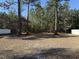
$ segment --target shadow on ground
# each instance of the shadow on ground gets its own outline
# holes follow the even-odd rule
[[[2,36],[0,36],[0,39],[4,37]]]
[[[39,34],[35,34],[26,36],[27,35],[17,36],[13,35],[15,36],[10,35],[6,37],[8,38],[5,39],[16,39],[29,40],[40,40],[42,38],[48,39],[49,38],[64,38],[73,37],[77,37],[77,36],[65,34],[54,35],[53,33],[49,34],[50,33],[43,33]]]
[[[46,50],[41,50],[39,54],[38,53],[34,54],[29,54],[28,56],[27,52],[25,55],[19,54],[17,54],[17,53],[10,50],[9,52],[9,50],[0,52],[0,59],[79,59],[79,53],[77,53],[73,52],[68,49],[60,48],[56,48],[52,49]]]

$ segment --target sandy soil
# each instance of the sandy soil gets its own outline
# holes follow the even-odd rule
[[[33,38],[33,40],[26,37],[9,37],[9,36],[4,36],[4,37],[0,38],[0,50],[14,50],[15,51],[21,52],[22,51],[23,52],[24,51],[24,52],[27,52],[29,53],[32,52],[32,51],[35,52],[36,50],[35,49],[37,49],[37,50],[42,50],[42,49],[51,49],[51,48],[69,48],[73,50],[76,50],[79,49],[79,37],[78,36],[77,37],[74,36],[74,37],[72,36],[72,37],[58,37],[57,36],[53,38],[53,37],[49,37],[50,35],[49,36],[47,35],[47,36],[42,34],[42,33],[41,36],[44,36],[44,37],[40,37],[40,35],[39,35],[39,38],[37,37],[36,38]],[[31,36],[31,37],[33,37]],[[31,50],[33,50],[31,51]],[[40,52],[38,51],[38,52]],[[52,34],[51,34],[52,35]],[[46,37],[45,36],[46,36]],[[48,37],[47,37],[48,36]]]

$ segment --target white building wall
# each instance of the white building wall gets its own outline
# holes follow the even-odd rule
[[[79,29],[72,29],[71,32],[73,35],[79,35]]]
[[[0,29],[0,34],[7,34],[11,33],[11,30],[9,29]]]

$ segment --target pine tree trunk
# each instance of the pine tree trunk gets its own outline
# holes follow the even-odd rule
[[[58,18],[57,11],[57,7],[58,1],[56,1],[55,12],[55,30],[54,34],[57,35],[58,34],[57,31],[57,22]]]
[[[29,3],[31,2],[28,2],[28,10],[27,21],[27,33],[25,34],[29,35]]]
[[[18,0],[18,24],[19,30],[18,31],[18,35],[21,35],[22,29],[21,31],[22,27],[21,18],[21,0]]]

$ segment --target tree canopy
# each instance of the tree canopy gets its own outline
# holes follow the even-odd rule
[[[28,30],[32,32],[45,32],[43,31],[50,32],[55,32],[57,30],[59,32],[69,32],[70,29],[75,28],[79,28],[79,23],[78,25],[79,19],[78,21],[79,17],[79,10],[74,9],[70,9],[69,6],[69,0],[49,0],[47,1],[45,6],[43,7],[41,4],[40,0],[22,0],[21,2],[22,6],[21,4],[20,8],[24,7],[25,5],[28,10],[25,14],[28,16],[24,18],[27,18],[24,20],[26,20],[24,24],[22,23],[24,22],[20,21],[22,24],[23,31],[28,31]],[[0,18],[2,19],[6,19],[10,21],[10,20],[13,21],[18,20],[18,17],[16,12],[12,11],[10,11],[10,12],[6,14],[7,13],[0,13]],[[5,6],[7,10],[11,5],[12,5],[16,3],[17,5],[17,2],[17,1],[21,1],[20,0],[14,1],[7,2],[8,1],[10,0],[6,0],[6,1],[6,3],[0,3],[0,6],[5,8]],[[23,12],[22,9],[20,10],[18,9],[20,13],[18,14],[20,14],[20,18],[22,17],[21,13]],[[63,4],[60,2],[64,1]],[[1,29],[2,28],[1,26],[3,25],[0,25]],[[13,25],[15,25],[14,23]]]

